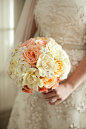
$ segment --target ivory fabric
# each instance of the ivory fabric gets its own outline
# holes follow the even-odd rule
[[[86,82],[83,82],[67,99],[58,105],[52,106],[47,103],[44,99],[42,93],[35,92],[32,94],[28,94],[24,93],[21,91],[19,91],[14,103],[13,108],[9,122],[8,129],[86,129]],[[37,37],[37,33],[40,36],[47,37],[51,37],[55,39],[58,43],[62,45],[65,50],[68,54],[71,62],[72,67],[69,76],[72,74],[80,62],[86,54],[86,45],[85,47],[86,39],[86,0],[38,0],[35,6],[35,10],[34,10],[36,25],[38,29],[38,30],[36,34]],[[28,39],[27,33],[25,37],[27,37]],[[21,35],[22,39],[23,35]]]

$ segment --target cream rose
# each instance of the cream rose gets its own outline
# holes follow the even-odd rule
[[[19,62],[16,66],[16,72],[18,75],[22,75],[23,74],[31,67],[27,62],[23,61]]]
[[[53,54],[56,59],[60,59],[61,55],[62,47],[59,45],[58,44],[54,45],[50,50],[50,53]]]
[[[42,79],[38,78],[40,77],[38,69],[34,68],[29,68],[29,69],[25,74],[23,78],[23,83],[24,85],[28,85],[28,87],[37,91],[38,90],[38,86],[41,87],[43,87],[43,83]]]
[[[41,54],[39,57],[38,62],[37,60],[37,65],[36,65],[39,70],[39,72],[40,76],[45,77],[45,76],[48,77],[53,77],[55,68],[54,58],[52,54]]]
[[[17,64],[13,64],[9,66],[9,75],[14,81],[15,77],[16,65]]]
[[[13,56],[11,59],[11,63],[16,64],[18,64],[18,60],[19,56]]]
[[[69,62],[69,57],[65,51],[63,50],[61,51],[60,60],[62,60],[64,62]]]
[[[45,47],[41,47],[41,50],[39,51],[41,54],[45,54],[49,53],[49,49]]]
[[[21,77],[16,77],[16,81],[15,79],[16,85],[18,87],[23,87],[24,86],[23,83],[23,77],[24,75],[19,76]]]
[[[49,50],[54,46],[56,45],[55,40],[51,38],[49,38],[50,41],[49,42],[46,46]]]

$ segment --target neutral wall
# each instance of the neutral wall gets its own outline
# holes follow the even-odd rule
[[[16,90],[17,91],[15,87],[11,84],[7,75],[7,70],[6,72],[5,66],[7,65],[6,62],[7,55],[9,51],[10,47],[10,38],[9,34],[10,35],[8,31],[8,33],[6,32],[10,29],[8,28],[2,28],[4,27],[0,28],[0,112],[6,111],[11,109],[13,104],[14,99],[16,94]],[[14,0],[14,28],[12,30],[14,34],[15,31],[17,26],[22,10],[25,0]],[[8,4],[7,2],[7,6],[5,5],[4,4],[6,4],[7,1],[3,0],[0,0],[0,2],[4,2],[3,3],[3,7],[5,6],[6,6],[7,9],[7,7],[8,5],[8,10],[9,8]],[[5,19],[7,17],[9,21],[9,14],[7,14],[5,15]],[[1,14],[3,18],[3,13],[2,11]],[[4,13],[6,13],[6,11],[7,10],[3,10],[5,11]],[[4,20],[3,21],[4,23]]]

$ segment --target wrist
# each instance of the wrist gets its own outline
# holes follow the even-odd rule
[[[75,90],[75,86],[74,83],[70,82],[72,81],[67,80],[65,86],[66,84],[66,86],[71,92],[71,93]]]

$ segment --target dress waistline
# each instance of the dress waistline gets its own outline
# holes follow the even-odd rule
[[[69,44],[64,44],[66,45],[62,45],[63,50],[64,49],[73,50],[86,50],[86,44],[82,45],[77,45],[73,44],[75,45],[71,44],[73,45]]]

